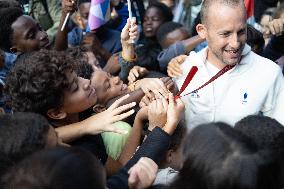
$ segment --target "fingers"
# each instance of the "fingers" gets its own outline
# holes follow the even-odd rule
[[[135,78],[135,79],[139,77],[139,73],[137,69],[133,69],[133,72],[132,72]]]
[[[168,102],[166,98],[162,98],[161,100],[163,108],[165,111],[166,112],[167,112],[168,106]]]
[[[152,176],[153,175],[156,175],[158,168],[157,164],[151,159],[146,157],[142,157],[139,161],[140,161],[141,165],[143,165],[143,166],[147,172],[150,172]]]
[[[113,123],[119,121],[120,121],[128,117],[134,113],[136,112],[132,109],[132,110],[129,111],[125,113],[114,116],[112,121]]]
[[[172,77],[178,77],[182,75],[183,73],[180,67],[180,64],[178,62],[172,61],[174,62],[170,62],[168,65],[167,70],[169,76]]]
[[[131,102],[131,103],[121,106],[118,107],[113,110],[112,109],[112,114],[115,115],[120,114],[120,113],[130,109],[131,108],[133,108],[136,104],[136,102]]]
[[[76,0],[65,0],[62,4],[62,8],[63,8],[65,12],[74,12],[75,11],[77,7],[76,6],[77,2],[76,4]]]
[[[272,35],[277,35],[277,36],[282,34],[283,30],[283,24],[284,24],[283,20],[279,19],[276,19],[272,20],[270,23],[269,21],[268,27],[270,31],[270,33],[274,34]]]
[[[116,100],[108,109],[108,110],[112,110],[118,107],[120,103],[121,103],[125,100],[131,95],[128,94]]]
[[[140,109],[141,108],[145,106],[148,106],[149,105],[151,101],[150,102],[151,97],[150,99],[149,97],[145,95],[141,100],[139,104]]]
[[[129,83],[132,83],[136,81],[139,76],[138,68],[136,67],[134,67],[130,70],[128,78]]]
[[[156,79],[152,81],[155,82],[156,86],[155,89],[157,90],[153,90],[154,94],[158,95],[161,99],[163,97],[167,98],[168,94],[168,91],[166,87],[163,82],[159,79]]]
[[[128,171],[129,175],[128,180],[128,184],[130,189],[132,188],[136,188],[136,186],[137,186],[139,182],[139,178],[136,170],[133,169],[135,168],[132,168]]]

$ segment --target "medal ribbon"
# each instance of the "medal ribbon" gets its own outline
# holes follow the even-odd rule
[[[227,65],[222,69],[210,79],[205,83],[196,89],[186,94],[182,95],[181,94],[186,88],[189,84],[197,72],[198,70],[199,69],[195,66],[193,66],[187,75],[187,76],[180,90],[175,97],[175,99],[178,98],[186,96],[199,90],[206,86],[228,71],[232,69],[235,65]]]

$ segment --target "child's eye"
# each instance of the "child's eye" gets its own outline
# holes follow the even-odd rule
[[[35,33],[34,32],[30,32],[32,33],[29,33],[28,37],[29,39],[33,39],[35,37]]]

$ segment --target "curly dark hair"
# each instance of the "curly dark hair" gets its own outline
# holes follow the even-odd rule
[[[65,52],[60,52],[52,50],[47,50],[43,49],[36,52],[27,53],[18,57],[14,67],[13,68],[7,78],[6,87],[6,91],[11,96],[12,102],[12,110],[14,111],[39,113],[45,116],[49,109],[62,107],[64,100],[64,91],[71,87],[68,79],[67,72],[73,71],[73,59]]]
[[[12,45],[12,37],[13,31],[11,27],[11,26],[19,17],[23,15],[23,12],[21,8],[12,4],[8,1],[3,1],[5,0],[1,1],[0,2],[0,44],[0,48],[4,50],[5,51],[9,52]]]
[[[88,62],[88,57],[86,53],[89,52],[89,49],[83,46],[78,46],[76,47],[68,48],[67,51],[74,61],[73,68],[76,73],[78,76],[86,79],[90,79],[92,74],[94,71],[92,67]]]
[[[38,114],[25,112],[18,112],[18,113],[2,115],[0,117],[0,176],[10,167],[27,156],[35,152],[43,149],[47,144],[47,140],[49,128],[49,124],[47,120],[42,116]]]

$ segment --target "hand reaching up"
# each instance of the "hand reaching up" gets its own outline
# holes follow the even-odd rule
[[[133,44],[137,39],[138,41],[139,34],[138,30],[138,26],[136,24],[136,19],[135,17],[130,20],[131,19],[128,19],[126,24],[123,29],[121,33],[121,41],[122,45]]]
[[[152,97],[151,92],[155,95],[160,98],[167,98],[169,93],[168,90],[163,82],[163,81],[158,78],[145,78],[138,81],[135,86],[135,89],[141,88],[142,90],[148,97]]]
[[[177,77],[182,75],[183,73],[181,67],[180,69],[180,64],[182,64],[185,60],[187,57],[187,55],[182,55],[178,56],[172,59],[171,60],[168,65],[167,70],[168,75],[171,77]]]
[[[130,71],[128,77],[129,84],[130,84],[134,82],[139,78],[144,76],[150,72],[145,68],[140,66],[134,66]]]
[[[157,126],[163,128],[167,121],[168,101],[164,98],[156,98],[156,100],[152,101],[149,105],[148,113],[149,127],[148,129],[151,131],[153,129]]]
[[[125,135],[125,131],[118,128],[112,124],[116,122],[124,119],[128,117],[134,113],[134,111],[132,108],[137,104],[134,102],[121,106],[119,106],[123,101],[129,97],[129,94],[120,98],[113,103],[108,109],[89,118],[83,121],[86,129],[86,133],[89,134],[95,134],[107,131],[112,132],[120,133]]]
[[[151,159],[146,157],[142,157],[128,172],[129,173],[128,184],[130,189],[144,189],[150,187],[153,183],[156,177],[157,172],[158,168],[157,164],[152,160]]]
[[[72,13],[76,11],[77,9],[77,0],[62,0],[62,12],[66,13],[64,14],[71,13]]]
[[[184,112],[185,105],[184,104],[180,98],[174,99],[174,97],[172,93],[170,93],[169,96],[169,102],[167,112],[167,121],[164,127],[163,126],[163,130],[169,134],[170,135],[172,135],[176,128]]]

